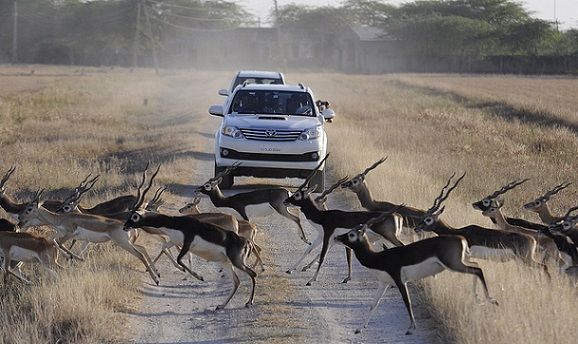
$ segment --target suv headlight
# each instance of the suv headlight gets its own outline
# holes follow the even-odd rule
[[[322,129],[319,125],[318,127],[306,129],[299,135],[299,139],[304,141],[307,140],[316,139],[322,136]]]
[[[221,131],[222,134],[233,138],[243,138],[243,134],[242,133],[237,127],[231,126],[224,126]]]

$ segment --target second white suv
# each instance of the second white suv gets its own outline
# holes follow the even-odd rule
[[[317,166],[327,151],[327,137],[324,127],[325,121],[333,119],[334,111],[326,108],[321,110],[315,106],[315,98],[311,90],[303,85],[251,84],[244,83],[234,90],[225,106],[217,105],[210,106],[209,113],[223,118],[221,125],[215,136],[215,175],[234,164],[240,165],[224,178],[219,187],[226,189],[233,185],[235,176],[246,176],[280,178],[306,178]],[[311,185],[317,184],[317,190],[323,190],[325,181],[325,168],[323,164],[312,180]]]

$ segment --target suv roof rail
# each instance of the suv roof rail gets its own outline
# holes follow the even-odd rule
[[[298,85],[298,86],[302,87],[300,88],[305,90],[306,87],[305,86],[301,81]]]

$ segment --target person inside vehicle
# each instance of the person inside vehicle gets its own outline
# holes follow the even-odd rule
[[[312,109],[306,96],[301,94],[293,94],[290,99],[287,106],[287,112],[297,114],[311,114]]]
[[[239,98],[241,99],[240,100],[235,108],[236,112],[241,113],[255,113],[259,111],[258,101],[257,97],[253,94],[249,93]]]

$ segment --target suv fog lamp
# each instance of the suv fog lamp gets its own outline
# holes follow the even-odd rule
[[[316,152],[312,153],[311,154],[311,159],[314,160],[318,160],[319,156],[320,155]]]
[[[221,155],[224,157],[228,156],[230,152],[226,149],[222,149],[221,151]]]

